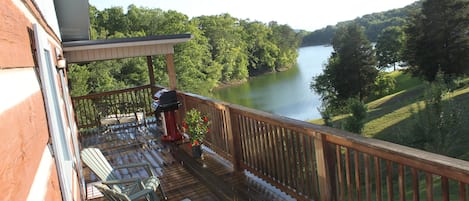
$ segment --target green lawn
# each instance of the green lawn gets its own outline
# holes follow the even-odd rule
[[[424,106],[422,99],[425,90],[425,86],[422,81],[400,71],[396,71],[389,74],[396,79],[396,88],[393,94],[377,99],[371,102],[367,103],[368,111],[368,116],[365,121],[366,123],[363,132],[363,136],[372,137],[401,144],[403,135],[406,135],[412,126],[412,109],[416,110],[419,103],[423,108]],[[453,100],[455,104],[460,105],[468,109],[469,107],[469,88],[467,83],[469,83],[469,78],[461,80],[462,86],[466,86],[454,91],[449,98]],[[334,126],[340,128],[342,123],[349,115],[342,115],[333,117]],[[310,120],[311,123],[320,124],[324,124],[322,119]],[[466,125],[469,125],[468,121]]]
[[[407,135],[409,135],[414,123],[412,109],[416,112],[420,104],[420,109],[424,110],[423,96],[426,85],[421,81],[401,72],[394,72],[390,74],[395,77],[397,84],[396,89],[393,94],[377,99],[371,102],[367,103],[368,111],[368,115],[363,132],[364,136],[375,138],[400,144],[406,144]],[[452,103],[458,106],[458,108],[465,108],[464,114],[469,113],[469,78],[461,80],[460,88],[451,93],[452,94],[443,100],[451,99]],[[441,182],[439,177],[434,177],[434,187],[435,191],[433,196],[437,200],[441,199]],[[458,184],[450,180],[450,200],[457,200],[458,194]],[[420,198],[426,198],[426,183],[424,175],[420,175],[419,179],[420,187]],[[341,123],[350,115],[333,116],[333,122],[335,127],[340,128]],[[466,153],[457,157],[464,160],[469,160],[469,151],[463,142],[463,146],[458,146],[458,150]],[[408,200],[412,200],[412,194],[410,189],[411,181],[406,179],[406,195]],[[316,124],[323,124],[323,119],[318,119],[309,121]],[[469,125],[469,118],[466,118],[463,125]],[[468,139],[454,139],[454,140],[466,142],[469,141]],[[406,169],[406,178],[411,177],[408,169]],[[398,191],[394,191],[395,197],[398,197]],[[395,189],[398,182],[394,181]],[[384,188],[383,195],[387,194]]]

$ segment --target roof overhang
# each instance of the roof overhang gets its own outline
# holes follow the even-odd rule
[[[63,42],[71,41],[84,40],[89,40],[90,38],[89,32],[90,24],[89,9],[89,5],[88,0],[54,0],[55,8],[61,36]]]
[[[174,35],[166,35],[130,38],[126,38],[102,40],[91,40],[67,42],[63,42],[63,47],[64,55],[68,63],[76,63],[103,60],[107,60],[134,57],[170,54],[174,53],[174,45],[180,43],[186,42],[194,37],[190,34],[178,34]]]

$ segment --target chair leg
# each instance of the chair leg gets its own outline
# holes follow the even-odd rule
[[[165,194],[163,190],[161,183],[158,187],[159,190],[162,196],[163,200],[168,200],[168,199]]]
[[[147,198],[150,198],[146,200],[153,201],[159,201],[160,199],[159,200],[158,196],[155,191],[152,191],[152,194],[151,192]]]

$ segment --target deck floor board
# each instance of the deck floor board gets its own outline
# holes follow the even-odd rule
[[[271,187],[261,184],[254,179],[247,177],[245,173],[234,172],[230,164],[222,160],[221,157],[210,151],[204,151],[204,159],[195,159],[191,157],[190,150],[186,144],[179,144],[162,142],[158,139],[161,133],[154,124],[143,129],[139,128],[111,129],[99,134],[89,134],[81,138],[82,148],[91,147],[96,147],[100,149],[112,165],[116,166],[128,163],[142,162],[146,162],[150,163],[155,174],[160,178],[161,184],[169,200],[179,200],[188,199],[193,201],[220,200],[294,200],[288,196]],[[84,165],[83,170],[87,186],[88,196],[88,200],[104,200],[96,189],[91,186],[95,182],[99,182],[98,178]],[[146,173],[141,169],[126,169],[119,171],[120,176],[124,178],[137,177],[145,177]]]

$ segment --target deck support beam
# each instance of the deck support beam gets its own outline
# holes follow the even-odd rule
[[[176,86],[177,81],[176,80],[176,72],[175,70],[173,58],[174,54],[170,53],[172,54],[166,54],[166,61],[168,74],[169,80],[169,89],[172,90],[176,90],[177,87]]]
[[[156,83],[154,73],[154,68],[152,58],[152,56],[148,56],[146,57],[147,59],[147,63],[149,78],[152,92],[152,95],[156,92],[154,88],[154,87]]]

